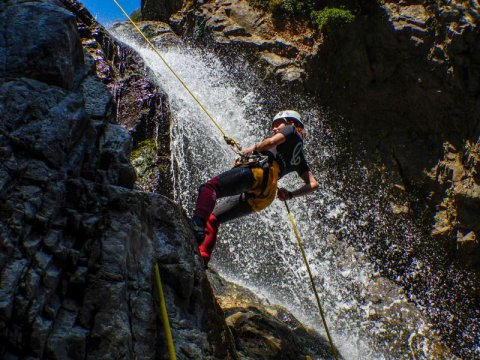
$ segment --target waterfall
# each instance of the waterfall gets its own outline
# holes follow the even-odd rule
[[[338,175],[335,166],[345,154],[329,124],[328,117],[314,103],[278,88],[260,83],[248,63],[239,58],[225,62],[214,54],[185,44],[184,46],[170,46],[161,49],[162,54],[228,134],[247,147],[269,135],[271,119],[276,111],[292,108],[300,112],[304,117],[308,133],[305,146],[306,155],[321,186],[317,192],[290,202],[290,207],[298,226],[335,345],[345,359],[394,359],[426,358],[430,350],[429,324],[408,306],[408,302],[401,289],[384,280],[366,255],[368,243],[365,228],[372,226],[371,220],[376,218],[377,226],[382,227],[382,220],[376,203],[381,197],[382,188],[374,199],[362,198],[364,192],[344,194],[340,191],[350,179]],[[283,305],[304,323],[320,332],[324,332],[305,268],[284,205],[277,199],[269,208],[257,214],[223,225],[211,263],[223,276],[252,289],[266,301]],[[188,213],[192,213],[199,185],[213,176],[231,167],[234,160],[234,154],[225,143],[222,135],[151,49],[134,41],[125,34],[116,32],[115,36],[136,50],[155,74],[157,82],[169,96],[173,119],[171,148],[174,167],[175,199]],[[279,186],[294,189],[303,184],[295,174],[290,174],[280,181]],[[367,177],[366,170],[353,161],[349,166],[358,178]],[[372,295],[373,289],[384,286],[392,290],[380,299]],[[366,202],[368,206],[351,206],[352,202]],[[363,252],[351,244],[356,242],[363,246]],[[405,238],[416,236],[407,229]],[[402,311],[411,314],[402,318]],[[344,236],[354,241],[343,241]]]

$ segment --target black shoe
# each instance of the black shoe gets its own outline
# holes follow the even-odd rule
[[[202,244],[205,238],[205,222],[201,219],[195,216],[191,219],[193,230],[198,247]]]

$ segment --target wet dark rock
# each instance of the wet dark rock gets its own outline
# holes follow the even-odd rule
[[[90,76],[82,81],[82,92],[85,98],[85,109],[88,114],[92,119],[99,118],[109,118],[113,110],[112,107],[113,103],[111,94],[107,87],[95,76]]]
[[[460,189],[455,193],[455,198],[457,214],[456,220],[460,222],[465,228],[470,229],[474,231],[480,231],[480,224],[478,221],[478,214],[480,211],[480,204],[478,200],[480,196],[480,187],[470,188],[471,189],[466,188]]]
[[[443,346],[438,340],[428,324],[422,322],[419,310],[406,298],[401,289],[392,282],[384,278],[376,278],[370,282],[363,295],[366,303],[367,311],[367,315],[365,319],[365,331],[376,331],[378,334],[378,346],[385,346],[381,344],[396,344],[392,339],[403,338],[409,339],[411,348],[412,354],[423,354],[422,345],[429,341],[429,354],[434,357],[443,356],[454,359],[457,357]],[[376,325],[376,319],[387,319],[388,327],[388,331]],[[388,353],[401,355],[394,345],[388,349]],[[414,331],[413,329],[422,329],[418,332]]]
[[[100,156],[98,165],[104,175],[109,183],[118,184],[132,189],[135,182],[135,171],[129,163],[129,158],[132,145],[131,138],[124,128],[118,125],[108,124],[103,131],[103,135],[100,140],[99,143]]]
[[[137,184],[142,190],[155,192],[172,197],[172,191],[169,178],[171,164],[169,155],[170,141],[169,135],[170,121],[170,112],[166,94],[159,90],[158,86],[150,80],[150,71],[145,65],[142,59],[132,49],[122,45],[110,35],[100,25],[96,23],[86,9],[77,1],[67,1],[67,6],[76,13],[79,21],[78,27],[85,53],[86,67],[96,73],[97,80],[93,80],[86,75],[81,87],[87,94],[95,91],[96,98],[86,103],[87,111],[95,116],[104,111],[109,120],[127,128],[133,140],[132,146],[134,150],[142,147],[142,143],[146,141],[154,141],[157,145],[152,163],[156,165],[150,168],[148,174],[140,174]],[[160,26],[154,26],[146,22],[140,26],[163,40],[170,39],[175,42],[173,33],[168,30],[168,25]],[[119,179],[124,184],[132,184],[132,173],[125,166]],[[99,79],[106,86],[112,97],[110,102],[104,87],[96,86]],[[108,163],[108,153],[104,160]]]
[[[480,248],[474,234],[479,231],[478,222],[478,213],[480,209],[478,201],[480,192],[480,180],[477,166],[480,162],[479,142],[467,141],[463,149],[448,143],[445,144],[444,157],[438,164],[433,172],[442,186],[446,187],[446,191],[440,202],[433,227],[432,234],[441,241],[446,242],[452,257],[457,259],[458,266],[464,267],[465,269],[479,271]],[[465,239],[465,234],[471,234]]]
[[[143,20],[154,20],[167,21],[171,15],[181,9],[184,2],[183,0],[162,1],[154,0],[141,0],[141,6],[142,16]]]
[[[262,300],[250,290],[224,279],[214,270],[209,270],[207,273],[215,294],[225,314],[227,323],[234,337],[237,350],[241,358],[250,359],[282,359],[319,358],[324,359],[332,356],[330,346],[327,340],[315,331],[304,326],[286,309],[280,306],[268,304],[268,300]]]
[[[457,234],[457,246],[459,251],[457,253],[457,261],[465,265],[467,268],[478,269],[480,262],[480,232],[476,231],[465,231],[459,230]]]
[[[2,37],[4,42],[0,54],[0,61],[3,65],[1,69],[0,77],[14,78],[23,76],[67,89],[72,89],[83,65],[83,54],[79,36],[75,29],[76,25],[75,16],[62,7],[57,6],[58,2],[39,2],[21,2],[8,6],[2,10],[0,20],[4,33]]]
[[[181,45],[182,41],[173,31],[169,25],[165,23],[156,21],[140,21],[136,23],[137,26],[155,47],[159,50],[166,47],[174,45]],[[113,28],[114,33],[117,32],[125,34],[126,33],[138,42],[143,44],[145,40],[131,24],[126,22],[124,23],[116,23]]]
[[[170,125],[170,110],[165,94],[159,90],[156,84],[145,80],[148,72],[133,65],[123,67],[123,76],[111,87],[116,93],[119,104],[117,108],[117,117],[122,125],[128,128],[134,142],[134,149],[131,160],[136,169],[138,177],[136,184],[143,190],[156,192],[172,197],[172,190],[169,177],[171,164],[169,153],[170,147],[169,129]],[[138,22],[139,27],[154,45],[168,46],[181,42],[167,24],[148,22]],[[144,40],[130,24],[123,23],[115,25],[113,32],[128,33],[143,44]],[[124,54],[123,62],[128,63],[130,58],[135,58],[138,64],[143,62],[133,51]]]

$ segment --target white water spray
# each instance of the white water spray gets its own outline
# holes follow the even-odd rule
[[[331,143],[325,137],[323,121],[317,109],[299,103],[299,110],[305,117],[310,134],[306,144],[307,158],[317,160],[312,163],[312,169],[321,184],[318,193],[289,202],[298,227],[324,308],[334,343],[344,359],[370,359],[411,358],[413,351],[418,358],[424,357],[425,340],[423,334],[427,326],[420,318],[412,324],[403,324],[396,329],[391,324],[391,320],[375,313],[375,303],[366,295],[379,277],[364,255],[340,242],[337,234],[343,231],[353,232],[364,225],[361,219],[356,223],[347,223],[348,206],[337,197],[329,179],[331,172],[329,168],[318,165],[335,158],[335,149],[320,145],[313,153],[314,144]],[[267,209],[257,214],[223,225],[211,263],[225,277],[253,289],[271,303],[279,303],[286,307],[302,321],[320,332],[324,332],[305,268],[283,204],[277,200]],[[221,134],[153,51],[122,34],[114,34],[137,51],[156,75],[156,80],[169,96],[173,119],[172,132],[172,162],[174,166],[175,198],[191,215],[199,185],[213,176],[230,168],[235,156],[224,142]],[[161,50],[164,57],[215,118],[228,135],[234,137],[246,148],[268,135],[271,114],[263,106],[271,95],[259,85],[246,91],[214,55],[190,48],[169,47]],[[281,180],[280,186],[293,189],[303,185],[295,175],[290,174]],[[406,301],[400,291],[398,296],[383,306],[389,308]],[[236,66],[243,66],[244,76],[255,82],[255,75],[239,60]],[[282,103],[274,104],[279,112],[285,107]],[[420,342],[411,339],[421,338]]]

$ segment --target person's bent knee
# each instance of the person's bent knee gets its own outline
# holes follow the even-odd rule
[[[204,183],[199,186],[198,191],[199,193],[206,189],[212,190],[216,192],[218,191],[218,177],[215,177]]]

